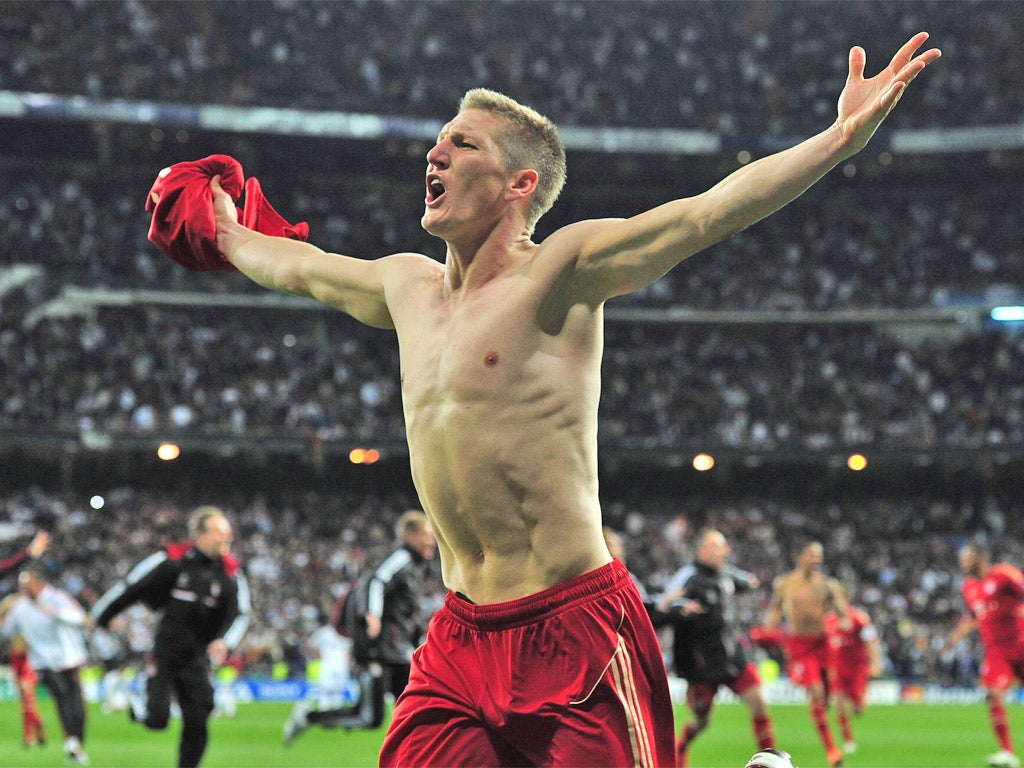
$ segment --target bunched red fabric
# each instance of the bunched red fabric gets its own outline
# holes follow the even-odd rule
[[[263,234],[305,241],[308,237],[308,226],[305,222],[293,225],[280,216],[263,195],[259,181],[254,177],[245,182],[242,167],[232,156],[217,154],[195,161],[178,163],[162,170],[152,186],[146,201],[146,210],[153,213],[148,238],[154,245],[181,265],[193,271],[228,270],[236,269],[222,255],[216,246],[216,223],[213,212],[210,179],[220,174],[222,186],[235,202],[245,193],[245,208],[238,208],[240,224]]]
[[[251,177],[245,183],[245,209],[239,209],[239,221],[246,227],[266,235],[284,237],[297,240],[306,241],[309,233],[308,223],[303,222],[293,225],[284,219],[270,204],[264,197],[260,183],[257,178]]]

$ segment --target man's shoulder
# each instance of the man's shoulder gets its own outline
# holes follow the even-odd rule
[[[776,589],[786,589],[790,587],[801,575],[799,570],[795,569],[786,572],[775,577],[773,584]]]
[[[164,551],[168,560],[173,561],[181,560],[187,556],[195,556],[194,544],[191,542],[172,542],[165,545]]]
[[[560,243],[567,244],[571,242],[577,242],[581,239],[589,237],[624,221],[624,218],[595,218],[573,222],[558,229],[540,243],[542,247],[551,244],[557,245]]]
[[[443,284],[445,272],[444,264],[433,258],[423,254],[411,252],[401,252],[384,256],[376,261],[379,279],[392,313],[399,307],[419,305],[417,299],[428,300],[438,291]]]
[[[398,252],[383,257],[377,260],[377,264],[381,269],[385,270],[388,277],[411,279],[420,279],[433,276],[443,272],[444,266],[440,261],[424,254],[413,252]]]
[[[236,579],[241,575],[240,571],[241,565],[240,561],[236,558],[229,554],[226,554],[221,556],[220,560],[222,568],[225,574],[232,579]]]
[[[373,573],[379,578],[388,578],[398,573],[409,570],[415,563],[415,558],[412,552],[406,546],[401,546],[391,551],[377,562],[372,569]]]
[[[13,593],[6,598],[11,600],[7,608],[6,616],[11,617],[16,617],[28,610],[31,606],[32,601],[19,593]]]
[[[964,579],[960,590],[967,600],[970,600],[982,592],[982,580],[974,577],[968,577]]]
[[[556,266],[575,262],[581,255],[586,253],[588,243],[598,242],[601,234],[624,219],[591,219],[575,222],[564,226],[549,235],[539,242],[534,252],[534,262],[539,265]]]
[[[381,264],[401,264],[404,266],[426,269],[431,268],[440,268],[443,266],[440,261],[425,254],[411,251],[397,252],[384,256],[377,261]]]
[[[868,613],[862,608],[858,606],[850,606],[849,612],[852,620],[861,626],[861,627],[866,626],[871,623],[871,619]]]
[[[987,575],[987,577],[1000,581],[1007,581],[1019,584],[1024,583],[1024,573],[1017,567],[1008,563],[999,563],[992,566]]]

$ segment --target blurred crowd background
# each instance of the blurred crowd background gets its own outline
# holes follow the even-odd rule
[[[9,90],[179,102],[289,107],[446,118],[456,95],[472,83],[513,93],[562,124],[663,126],[723,132],[784,133],[816,131],[833,119],[835,101],[845,79],[848,47],[858,43],[869,49],[869,68],[880,68],[910,35],[926,29],[955,62],[918,85],[917,107],[893,115],[895,125],[925,127],[1017,123],[1024,96],[1014,85],[1022,74],[1018,50],[1019,10],[1006,2],[929,0],[882,4],[867,0],[840,3],[758,0],[725,3],[712,0],[555,0],[539,2],[460,0],[313,2],[95,2],[76,0],[60,3],[13,0],[4,14],[5,61],[0,82]]]
[[[1024,289],[1024,149],[994,145],[937,153],[863,152],[790,207],[678,267],[654,286],[609,304],[600,430],[606,523],[626,534],[628,565],[654,591],[691,556],[690,537],[704,523],[719,525],[733,543],[736,562],[766,583],[789,567],[796,543],[814,537],[825,543],[827,570],[843,579],[883,632],[888,674],[905,681],[973,684],[977,655],[970,641],[943,658],[936,653],[960,609],[956,548],[973,535],[992,540],[998,557],[1024,564],[1023,511],[1017,480],[1024,456],[1024,338],[1015,326],[987,320],[989,305],[1020,302]],[[235,545],[253,586],[255,620],[239,659],[255,675],[282,660],[302,668],[302,640],[368,559],[389,546],[392,520],[417,502],[405,466],[397,352],[391,335],[307,306],[268,303],[264,292],[235,273],[189,273],[148,244],[145,193],[162,166],[218,152],[236,156],[286,219],[309,222],[312,243],[366,259],[406,249],[444,256],[419,226],[426,141],[334,139],[109,121],[26,119],[0,112],[0,533],[12,543],[40,526],[55,532],[47,562],[56,580],[87,602],[158,544],[183,537],[187,513],[196,503],[222,503],[239,529]],[[845,76],[849,46],[864,45],[872,73],[914,32],[926,28],[945,55],[908,92],[885,128],[912,131],[1021,126],[1024,4],[1003,2],[738,2],[356,0],[341,2],[10,2],[0,7],[0,92],[158,103],[349,112],[444,121],[470,86],[506,91],[564,125],[701,130],[723,138],[723,148],[781,146],[829,126]],[[652,153],[641,146],[569,153],[569,185],[537,234],[585,217],[626,216],[675,197],[698,193],[746,160],[732,149],[704,156]],[[148,458],[160,440],[176,440],[186,451],[174,468]],[[355,469],[343,459],[352,446],[380,447],[380,465]],[[696,451],[708,451],[720,461],[702,477],[688,466]],[[768,592],[747,599],[744,622],[760,622]],[[869,457],[868,469],[854,478],[843,461],[854,450]],[[442,592],[438,576],[424,592],[429,607]]]

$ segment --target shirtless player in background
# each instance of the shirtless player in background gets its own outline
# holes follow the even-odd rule
[[[825,617],[833,609],[844,615],[848,605],[838,581],[823,574],[824,549],[818,541],[803,545],[796,558],[796,566],[792,571],[775,578],[765,629],[773,631],[786,624],[785,645],[788,677],[796,684],[806,689],[812,719],[826,750],[826,756],[831,767],[842,764],[843,752],[836,743],[828,723],[828,691],[827,687],[829,656]]]

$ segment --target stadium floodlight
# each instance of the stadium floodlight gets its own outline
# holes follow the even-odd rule
[[[990,314],[991,319],[998,322],[1019,322],[1024,321],[1024,306],[996,306],[991,309]]]

